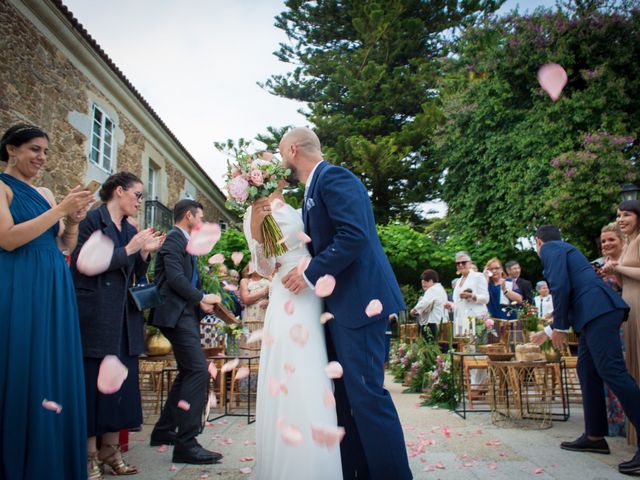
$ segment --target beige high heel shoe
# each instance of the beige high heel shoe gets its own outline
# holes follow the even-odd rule
[[[98,452],[89,452],[88,455],[88,467],[87,465],[88,480],[103,480],[103,474],[102,465],[98,458]]]
[[[101,459],[99,454],[98,459],[102,464],[107,465],[111,468],[113,475],[133,475],[139,473],[138,468],[127,464],[122,458],[121,449],[119,444],[103,444],[100,453],[103,453],[104,450],[109,450],[112,452]]]

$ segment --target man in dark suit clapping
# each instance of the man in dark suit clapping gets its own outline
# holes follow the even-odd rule
[[[195,437],[200,433],[202,413],[205,405],[209,374],[205,357],[201,349],[198,308],[207,313],[211,313],[215,302],[220,300],[217,295],[205,294],[201,291],[196,259],[185,250],[193,228],[202,222],[203,206],[195,201],[183,198],[174,207],[174,227],[168,234],[164,244],[158,253],[155,265],[155,278],[164,303],[151,312],[150,323],[158,327],[171,343],[179,371],[176,377],[160,417],[151,435],[150,445],[174,444],[173,463],[207,464],[217,463],[223,456],[205,449],[199,445]],[[183,400],[189,405],[187,410],[178,407],[178,403]]]
[[[576,247],[561,240],[559,229],[550,225],[543,225],[536,232],[536,245],[553,298],[554,306],[552,328],[547,327],[547,331],[532,335],[531,341],[540,344],[550,336],[555,347],[561,349],[570,326],[579,336],[577,369],[582,391],[585,426],[585,433],[575,441],[561,443],[561,448],[566,450],[610,454],[609,446],[604,438],[608,433],[608,427],[603,382],[607,384],[619,400],[627,417],[636,429],[640,429],[640,389],[627,370],[623,357],[619,333],[621,323],[625,320],[629,308],[619,295],[599,278],[589,262]],[[619,464],[619,471],[625,474],[640,475],[640,448],[632,460]]]

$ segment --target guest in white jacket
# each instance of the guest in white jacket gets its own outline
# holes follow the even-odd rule
[[[475,334],[475,319],[489,314],[486,306],[489,301],[489,297],[487,281],[484,275],[478,272],[472,271],[470,267],[472,263],[470,255],[466,252],[457,252],[455,259],[455,263],[457,270],[461,276],[456,283],[453,292],[453,304],[446,304],[453,309],[454,315],[454,336],[463,336]]]
[[[421,274],[421,282],[424,293],[417,303],[411,311],[411,315],[418,317],[418,323],[424,337],[427,342],[437,340],[438,336],[438,327],[440,323],[448,321],[448,315],[445,311],[445,305],[448,300],[446,291],[440,283],[438,274],[435,270],[427,269]]]
[[[547,282],[543,280],[536,283],[536,290],[538,294],[534,299],[534,303],[538,313],[538,316],[545,320],[549,320],[553,318],[553,302]]]

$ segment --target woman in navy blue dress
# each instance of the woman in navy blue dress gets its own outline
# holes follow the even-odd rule
[[[102,464],[108,465],[115,475],[129,475],[138,473],[137,468],[126,464],[122,458],[118,435],[120,429],[138,430],[142,423],[142,410],[138,379],[138,356],[144,351],[143,316],[130,298],[127,290],[146,275],[150,253],[158,249],[165,237],[148,229],[139,232],[127,219],[136,216],[143,199],[143,185],[141,179],[129,172],[119,172],[109,177],[100,188],[100,199],[104,202],[99,208],[92,210],[80,224],[78,242],[71,259],[71,267],[77,296],[84,360],[87,407],[88,454],[90,459],[88,474],[90,480],[102,479]],[[100,231],[113,241],[114,249],[110,264],[106,271],[98,275],[88,276],[78,271],[76,262],[81,248],[95,231]],[[106,355],[116,355],[128,370],[128,376],[119,390],[111,394],[102,394],[97,387],[97,380],[100,364]],[[97,438],[101,439],[100,452],[97,443]]]
[[[78,222],[83,219],[93,198],[90,192],[75,188],[57,205],[49,189],[34,187],[33,181],[46,161],[48,150],[48,135],[38,128],[30,125],[16,125],[7,130],[0,142],[0,160],[9,162],[4,174],[0,174],[0,302],[0,478],[10,480],[55,478],[73,480],[86,478],[86,431],[84,383],[81,344],[75,295],[70,273],[61,250],[71,251],[77,242]]]

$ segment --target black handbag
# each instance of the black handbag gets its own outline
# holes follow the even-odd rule
[[[129,292],[133,301],[138,309],[141,311],[157,307],[163,303],[163,300],[156,285],[154,284],[142,284],[129,288]]]

